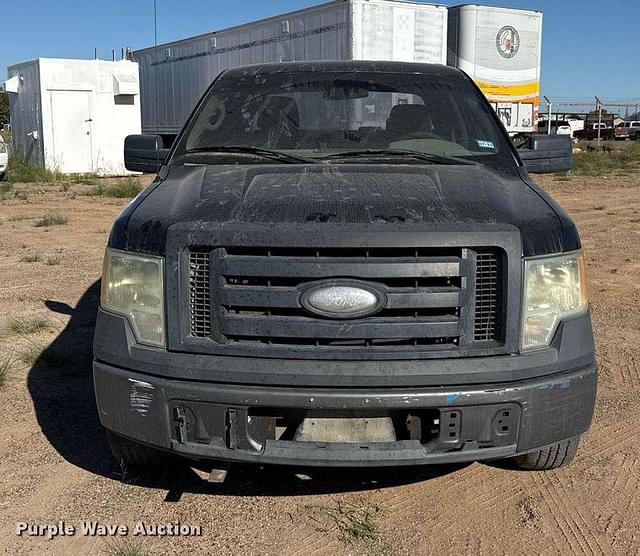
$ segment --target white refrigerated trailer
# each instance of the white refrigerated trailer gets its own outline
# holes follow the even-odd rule
[[[388,60],[447,64],[447,8],[443,6],[394,0],[337,0],[313,7],[159,46],[136,51],[133,56],[140,66],[142,121],[143,132],[171,136],[179,131],[197,101],[216,76],[225,69],[244,65],[269,62],[321,60]]]
[[[510,134],[532,132],[537,128],[540,84],[540,62],[542,27],[542,13],[537,11],[494,7],[470,4],[449,8],[448,40],[449,46],[448,64],[459,68],[471,76],[491,103]]]
[[[473,78],[492,104],[510,133],[534,132],[537,126],[542,18],[542,12],[473,5],[451,7],[400,0],[335,0],[317,6],[174,42],[136,51],[133,56],[140,66],[142,122],[143,132],[173,136],[179,131],[197,101],[216,76],[227,68],[266,62],[328,60],[388,60],[448,64],[462,69]]]

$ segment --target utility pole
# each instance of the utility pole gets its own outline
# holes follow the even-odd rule
[[[548,97],[547,96],[543,96],[544,100],[547,102],[548,108],[548,113],[547,130],[547,134],[550,135],[551,133],[551,126],[552,108],[552,104]]]
[[[601,145],[601,134],[602,112],[602,103],[600,99],[596,96],[595,98],[596,102],[596,106],[598,113],[598,118],[597,141],[597,145],[599,149]]]
[[[154,10],[154,44],[156,47],[158,43],[157,28],[157,0],[154,0],[153,8]]]

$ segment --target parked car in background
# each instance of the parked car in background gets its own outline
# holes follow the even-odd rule
[[[528,177],[529,171],[563,171],[571,167],[571,139],[567,136],[531,135],[527,148],[516,149],[485,97],[462,71],[440,65],[353,61],[270,64],[226,70],[211,85],[167,155],[159,135],[129,136],[125,143],[125,163],[131,171],[160,170],[157,179],[116,220],[107,246],[94,345],[94,381],[98,411],[117,461],[135,465],[161,463],[168,452],[196,459],[321,466],[387,466],[512,458],[524,469],[549,469],[569,463],[593,415],[597,374],[580,239],[571,217]]]
[[[551,120],[551,134],[560,135],[572,135],[572,129],[570,125],[567,121],[561,120]],[[538,123],[538,132],[542,134],[548,134],[548,121],[543,120]]]
[[[0,181],[4,181],[6,179],[8,163],[8,149],[6,144],[0,135]]]
[[[598,138],[598,132],[599,130],[599,135],[602,140],[612,140],[614,137],[614,128],[604,123],[590,123],[583,130],[575,131],[573,135],[575,139],[593,140]]]
[[[622,122],[615,127],[615,140],[624,140],[630,138],[630,132],[633,128],[635,130],[640,129],[640,121],[626,121]]]

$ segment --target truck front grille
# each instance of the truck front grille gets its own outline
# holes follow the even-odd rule
[[[323,249],[307,248],[285,249],[235,248],[197,249],[189,250],[189,300],[190,334],[196,338],[209,338],[219,344],[244,344],[339,350],[407,349],[422,346],[432,349],[455,349],[471,344],[500,340],[501,281],[499,250],[476,250],[461,248],[398,249],[348,248]],[[353,320],[337,320],[309,314],[300,304],[300,288],[309,283],[326,279],[357,279],[379,286],[387,293],[387,305],[375,315]]]

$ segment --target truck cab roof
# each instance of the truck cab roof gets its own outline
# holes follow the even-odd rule
[[[352,60],[335,60],[331,61],[295,61],[246,65],[225,70],[224,75],[233,76],[251,74],[311,72],[326,73],[357,72],[390,73],[410,73],[434,76],[434,77],[447,76],[468,79],[464,72],[456,68],[439,64],[420,63],[412,62]]]

